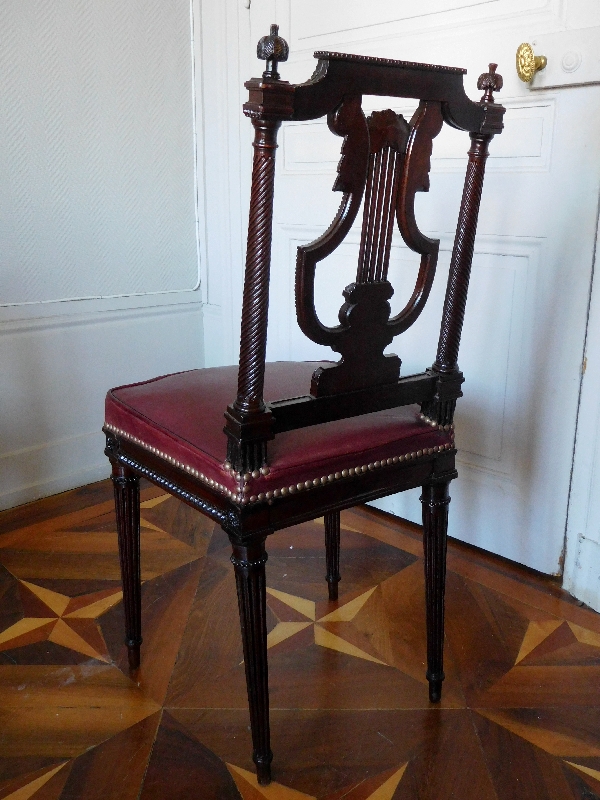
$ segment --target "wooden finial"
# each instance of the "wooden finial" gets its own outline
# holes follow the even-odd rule
[[[493,92],[502,90],[503,84],[503,79],[501,75],[496,73],[496,70],[498,65],[494,63],[489,63],[489,73],[484,73],[478,78],[477,87],[480,90],[484,90],[484,94],[482,97],[480,102],[485,103],[493,103],[494,101]]]
[[[261,38],[258,43],[257,48],[257,57],[262,60],[266,60],[266,69],[263,73],[263,78],[267,80],[278,80],[280,77],[277,68],[278,62],[284,62],[288,59],[289,49],[287,42],[278,35],[279,29],[279,25],[273,24],[270,27],[270,35]]]

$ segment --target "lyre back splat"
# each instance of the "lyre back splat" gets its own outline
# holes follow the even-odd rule
[[[370,139],[370,148],[364,204],[362,229],[356,283],[384,282],[387,278],[399,182],[409,128],[403,117],[395,114],[391,109],[379,112],[374,112],[367,120]]]

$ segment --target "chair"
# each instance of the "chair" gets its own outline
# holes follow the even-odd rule
[[[494,63],[477,83],[484,96],[475,103],[464,94],[462,69],[319,51],[316,70],[308,82],[294,86],[280,79],[276,65],[288,57],[287,45],[272,25],[271,35],[260,40],[257,54],[268,62],[262,78],[246,82],[250,97],[243,109],[255,128],[254,154],[239,366],[181,372],[109,391],[106,402],[106,452],[112,464],[124,594],[127,645],[131,670],[139,666],[141,641],[139,479],[142,475],[219,523],[230,537],[239,604],[253,744],[253,757],[261,785],[271,781],[265,579],[265,539],[274,531],[324,515],[327,580],[331,601],[338,596],[341,509],[421,485],[422,491],[425,563],[429,699],[440,700],[443,678],[444,594],[449,481],[456,477],[453,415],[463,379],[457,363],[488,144],[502,129],[503,108],[492,97],[503,85]],[[319,239],[298,248],[296,271],[296,304],[299,326],[309,339],[342,354],[338,363],[265,363],[276,137],[282,121],[318,119],[326,114],[330,130],[343,140],[334,191],[342,192],[341,205],[331,225]],[[471,145],[443,312],[436,361],[421,374],[400,377],[400,358],[383,352],[393,339],[413,324],[425,306],[435,274],[439,242],[420,233],[414,215],[415,193],[428,190],[432,141],[445,123],[470,134]],[[356,281],[346,288],[337,326],[328,327],[319,320],[314,305],[315,265],[340,245],[364,205]],[[390,318],[392,287],[387,278],[394,217],[406,245],[422,257],[414,292],[403,311]],[[419,99],[419,105],[410,122],[388,109],[365,118],[360,105],[364,94]]]

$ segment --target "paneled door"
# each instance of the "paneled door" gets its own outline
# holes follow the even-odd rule
[[[466,380],[456,419],[460,478],[452,484],[450,535],[547,573],[560,573],[563,549],[600,187],[600,85],[588,69],[577,86],[577,30],[586,42],[600,27],[600,5],[582,0],[425,0],[418,4],[388,0],[251,0],[250,35],[255,42],[275,21],[290,45],[290,60],[280,68],[284,80],[305,81],[314,70],[314,50],[331,50],[464,67],[466,93],[477,99],[476,78],[494,61],[505,82],[498,99],[506,106],[505,131],[491,143],[460,362]],[[329,132],[324,121],[285,123],[280,134],[275,202],[269,360],[329,358],[328,351],[306,340],[295,323],[292,269],[296,247],[325,231],[341,198],[331,190],[342,141]],[[422,231],[441,240],[439,267],[429,305],[418,322],[389,348],[403,359],[403,374],[420,371],[434,360],[446,278],[465,168],[469,137],[446,127],[434,143],[430,192],[418,196],[417,219]],[[335,325],[343,287],[354,279],[359,232],[353,231],[335,255],[317,267],[318,310],[324,322]],[[396,235],[389,278],[395,284],[392,312],[402,307],[412,287],[418,262]],[[529,86],[518,79],[514,61],[518,44],[532,41],[537,51],[548,58],[546,78],[540,72]],[[421,520],[417,491],[379,500],[378,507],[409,519]],[[415,106],[390,98],[389,107],[409,118]],[[379,98],[364,98],[365,108],[382,108]],[[251,70],[257,75],[260,65],[253,60]]]

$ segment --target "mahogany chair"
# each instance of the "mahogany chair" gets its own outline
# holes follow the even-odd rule
[[[112,464],[123,580],[127,644],[131,669],[139,665],[141,641],[139,479],[142,475],[219,523],[229,535],[238,594],[255,764],[260,784],[270,783],[270,750],[265,578],[266,536],[280,529],[324,515],[327,576],[330,600],[338,596],[341,509],[421,485],[423,507],[429,699],[439,702],[443,678],[444,596],[449,481],[456,477],[453,415],[463,380],[457,361],[489,140],[501,131],[504,110],[492,97],[503,85],[494,63],[477,81],[483,97],[475,103],[464,94],[462,69],[319,51],[316,71],[306,83],[292,86],[278,77],[277,62],[287,59],[288,46],[272,25],[271,35],[260,40],[257,54],[268,61],[263,77],[246,82],[250,97],[243,109],[255,128],[254,154],[239,366],[193,370],[111,390],[106,399],[106,452]],[[316,119],[326,115],[330,131],[344,139],[334,190],[343,194],[335,220],[320,238],[297,249],[296,304],[299,327],[312,340],[342,354],[338,363],[265,363],[276,137],[282,121]],[[445,123],[469,133],[471,142],[435,363],[419,375],[400,376],[400,358],[382,353],[393,339],[413,324],[425,306],[434,279],[439,243],[419,232],[414,213],[415,192],[428,190],[432,141]],[[318,319],[314,303],[315,265],[340,245],[364,205],[356,281],[346,288],[337,326],[329,328]],[[404,310],[390,318],[392,287],[387,278],[394,217],[406,245],[422,257],[414,291]],[[388,109],[365,116],[360,106],[364,94],[418,99],[420,103],[410,122]]]

